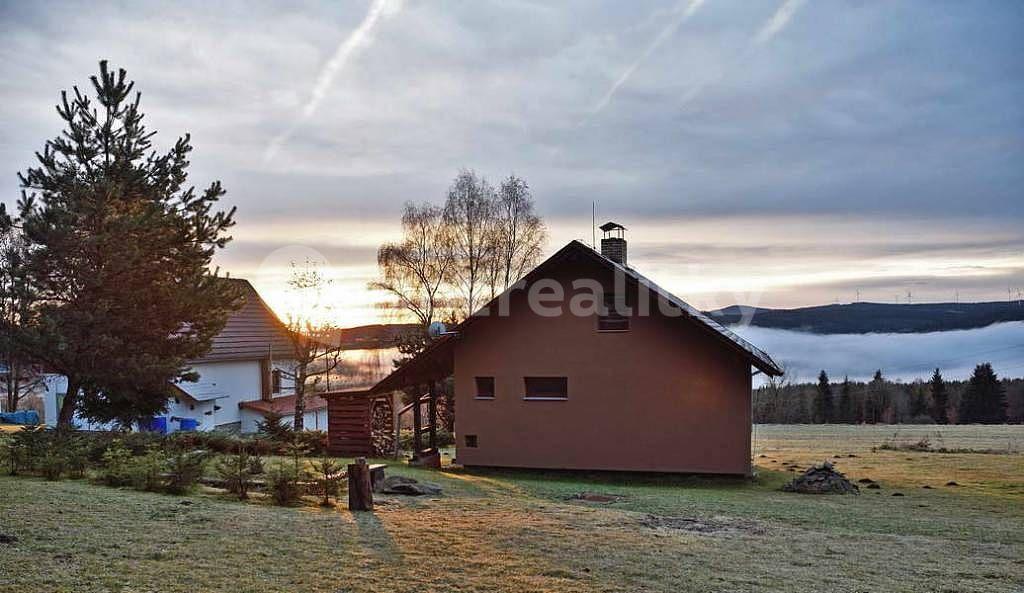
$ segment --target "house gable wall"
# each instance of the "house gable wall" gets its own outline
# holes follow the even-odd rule
[[[475,321],[459,340],[455,353],[457,460],[464,465],[571,469],[622,470],[746,474],[750,473],[751,374],[750,361],[691,321],[660,316],[631,317],[629,332],[597,332],[597,316],[577,317],[567,313],[557,317],[541,317],[528,309],[525,291],[517,291],[511,300],[509,317],[489,317]],[[524,378],[528,376],[568,377],[567,401],[524,401]],[[594,264],[578,261],[559,264],[546,275],[563,285],[569,302],[572,279],[589,276],[611,287],[611,273]],[[476,376],[494,376],[495,399],[475,399]],[[466,447],[466,436],[476,436],[477,447]]]

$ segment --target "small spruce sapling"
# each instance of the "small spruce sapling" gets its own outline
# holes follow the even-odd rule
[[[325,456],[318,461],[313,463],[313,467],[316,473],[316,481],[320,495],[322,495],[321,506],[325,507],[329,507],[333,506],[330,500],[331,496],[337,497],[340,487],[341,481],[344,475],[343,470],[343,466],[337,461]]]
[[[252,486],[255,477],[264,473],[262,461],[258,455],[250,455],[246,446],[240,444],[236,454],[228,455],[219,458],[216,464],[215,469],[220,478],[224,480],[227,491],[237,495],[240,500],[248,499],[248,493]]]

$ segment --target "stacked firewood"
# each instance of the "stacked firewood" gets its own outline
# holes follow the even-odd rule
[[[783,490],[787,492],[818,494],[859,494],[858,486],[849,481],[844,474],[836,470],[831,462],[827,461],[813,465],[802,474],[783,486]]]

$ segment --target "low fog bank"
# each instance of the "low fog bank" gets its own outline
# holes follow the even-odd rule
[[[1024,322],[1007,322],[976,329],[914,334],[839,334],[825,335],[749,326],[731,326],[732,330],[768,353],[787,368],[794,382],[813,382],[823,368],[834,382],[847,375],[852,379],[869,380],[877,368],[888,378],[909,381],[919,378],[927,379],[937,366],[948,379],[968,378],[977,363],[990,362],[999,377],[1024,377]]]

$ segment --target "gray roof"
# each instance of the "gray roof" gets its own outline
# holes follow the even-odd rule
[[[262,299],[249,281],[242,279],[229,279],[242,290],[244,301],[241,307],[231,314],[224,328],[213,340],[211,349],[205,356],[190,362],[199,363],[229,361],[258,360],[271,356],[275,359],[289,359],[294,357],[294,351],[289,336],[289,330]]]

